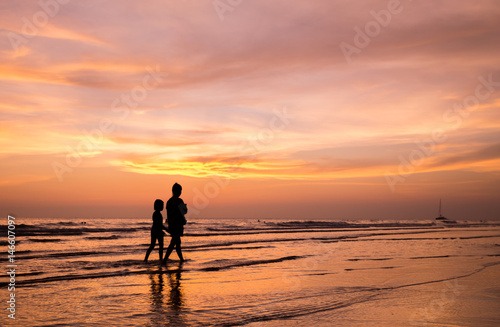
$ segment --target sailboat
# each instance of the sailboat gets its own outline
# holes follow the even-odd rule
[[[456,223],[456,221],[450,220],[443,216],[441,212],[442,207],[442,203],[440,198],[439,205],[439,217],[435,218],[435,220],[442,221],[443,223],[452,224]]]
[[[442,215],[441,213],[442,203],[440,198],[439,205],[439,217],[435,218],[435,220],[447,220],[447,218],[443,216]]]

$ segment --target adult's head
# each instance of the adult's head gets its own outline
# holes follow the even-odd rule
[[[180,184],[176,183],[175,183],[172,188],[172,192],[174,196],[178,196],[177,197],[181,195],[182,191],[182,186]]]

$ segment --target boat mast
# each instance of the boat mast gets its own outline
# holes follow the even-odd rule
[[[439,217],[442,217],[441,210],[441,200],[440,198],[439,207]]]

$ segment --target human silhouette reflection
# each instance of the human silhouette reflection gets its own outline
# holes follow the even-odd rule
[[[168,303],[172,308],[174,310],[179,312],[182,308],[183,304],[182,294],[181,281],[182,261],[178,265],[177,269],[171,270],[167,273],[168,278],[170,287],[170,298]]]
[[[151,318],[151,322],[152,326],[165,326],[164,317],[165,313],[163,296],[164,282],[164,277],[160,266],[159,270],[150,270],[149,276],[151,283],[151,310],[153,314]]]
[[[188,326],[185,320],[185,316],[183,310],[184,303],[181,283],[182,265],[182,261],[177,266],[167,267],[169,268],[160,267],[149,274],[151,282],[151,310],[153,314],[151,318],[151,326]],[[165,287],[165,278],[168,278],[169,293],[168,298],[164,295]]]

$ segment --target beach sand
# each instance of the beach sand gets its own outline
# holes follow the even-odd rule
[[[254,323],[247,326],[307,326],[312,324],[316,326],[458,326],[497,327],[500,322],[500,264],[487,267],[483,270],[466,277],[390,290],[366,301],[336,310],[334,314],[327,312],[282,321],[264,322]]]

